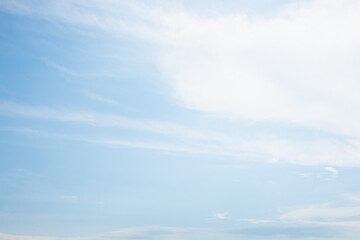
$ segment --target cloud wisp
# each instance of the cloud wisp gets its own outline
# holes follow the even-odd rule
[[[213,217],[216,219],[223,220],[229,220],[232,218],[230,217],[228,212],[224,212],[222,213],[213,213]]]
[[[121,240],[136,239],[144,239],[153,240],[157,239],[162,240],[171,239],[175,240],[181,238],[194,239],[194,237],[200,239],[208,239],[213,235],[224,235],[222,230],[217,230],[202,228],[180,227],[154,226],[144,226],[142,227],[123,228],[114,231],[96,236],[82,237],[56,237],[34,236],[19,235],[0,233],[0,239],[3,240],[100,240],[117,239]]]
[[[332,220],[344,218],[348,218],[353,217],[360,216],[360,207],[357,206],[353,207],[338,207],[322,206],[314,205],[316,206],[311,206],[304,208],[291,211],[281,216],[280,215],[280,219],[293,220],[314,220],[319,219]]]
[[[93,99],[93,100],[109,104],[117,105],[120,104],[116,101],[112,99],[104,97],[89,91],[82,91],[83,94],[91,99]]]
[[[77,123],[88,127],[103,128],[126,129],[137,132],[145,132],[167,138],[163,141],[157,141],[120,139],[116,136],[112,135],[100,138],[95,138],[87,136],[70,134],[78,140],[110,146],[131,147],[183,152],[221,156],[233,157],[249,161],[256,161],[273,163],[288,163],[303,165],[316,165],[351,166],[359,164],[360,149],[357,144],[350,142],[343,143],[337,140],[320,139],[309,141],[282,139],[275,137],[267,137],[247,138],[239,135],[213,131],[205,128],[199,129],[194,126],[191,127],[167,122],[161,122],[143,119],[141,120],[115,115],[107,115],[94,112],[85,112],[77,111],[61,108],[41,107],[37,107],[7,102],[0,102],[0,114],[2,115],[36,119],[50,121],[58,121],[64,123]],[[54,136],[59,134],[49,134]],[[277,158],[276,162],[272,160]]]
[[[51,67],[59,71],[60,72],[64,73],[73,77],[82,78],[89,78],[108,77],[114,77],[114,74],[104,71],[91,72],[85,73],[78,72],[60,64],[53,62],[48,59],[44,57],[41,57],[42,62]]]
[[[337,176],[339,174],[338,170],[333,167],[326,167],[323,169],[331,173],[335,176]]]
[[[252,137],[248,138],[240,135],[213,131],[203,127],[199,129],[195,126],[185,126],[178,124],[141,119],[136,119],[115,115],[109,115],[92,112],[83,112],[61,108],[41,107],[37,107],[7,102],[0,102],[0,113],[1,115],[61,122],[65,124],[71,122],[90,127],[100,128],[127,129],[136,132],[150,133],[154,136],[161,136],[166,138],[162,141],[121,139],[113,135],[97,138],[81,135],[77,136],[72,133],[68,136],[73,136],[77,140],[93,143],[111,146],[144,148],[151,149],[219,156],[227,156],[249,161],[256,161],[274,163],[289,163],[301,165],[319,165],[350,166],[359,165],[360,150],[359,145],[353,142],[344,142],[334,139],[330,140],[326,139],[317,139],[309,141],[283,139],[276,137]],[[54,136],[59,134],[49,134]]]

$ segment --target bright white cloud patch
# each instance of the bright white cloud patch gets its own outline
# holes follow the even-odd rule
[[[338,170],[332,167],[327,167],[323,169],[331,173],[336,176],[337,174],[338,176]]]
[[[228,213],[229,212],[226,212],[222,213],[213,213],[213,216],[217,219],[223,220],[230,219],[231,219],[231,218]]]
[[[283,10],[278,12],[267,18],[249,16],[244,13],[230,14],[218,14],[214,17],[202,17],[178,8],[150,7],[138,2],[93,1],[89,3],[67,0],[60,4],[56,1],[47,1],[35,7],[30,3],[15,1],[5,1],[1,7],[24,14],[60,20],[67,23],[105,30],[117,34],[135,36],[139,39],[154,42],[159,48],[157,63],[166,83],[171,87],[173,97],[184,107],[204,111],[229,115],[244,119],[267,120],[294,123],[358,137],[360,133],[359,121],[360,115],[357,110],[360,106],[360,98],[358,93],[360,72],[358,67],[360,46],[360,2],[356,0],[314,0],[299,4],[284,5]]]
[[[360,21],[360,1],[327,1],[317,0],[307,4],[291,5],[273,17],[264,19],[252,18],[244,14],[224,15],[217,18],[200,18],[184,13],[168,17],[164,23],[168,28],[164,31],[166,42],[161,58],[160,65],[166,79],[171,81],[173,92],[181,105],[193,109],[231,115],[246,119],[269,120],[295,123],[359,137],[360,131],[358,124],[360,116],[355,110],[359,108],[360,100],[358,92],[360,71],[358,67],[360,44],[360,32],[358,28]]]

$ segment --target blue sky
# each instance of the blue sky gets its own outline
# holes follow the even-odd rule
[[[359,96],[360,2],[356,0],[265,1],[255,0],[231,1],[156,1],[0,0],[0,240],[80,240],[137,239],[160,240],[307,239],[358,239],[360,222],[360,195],[358,179],[360,159]]]

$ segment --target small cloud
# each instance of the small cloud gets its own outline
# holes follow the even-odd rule
[[[360,202],[360,195],[350,194],[344,194],[345,199],[349,200],[347,201],[356,202]]]
[[[306,172],[302,173],[299,173],[299,176],[306,178],[304,177],[309,177],[313,174],[312,173]]]
[[[323,204],[317,205],[311,205],[303,208],[299,208],[291,211],[284,214],[279,217],[280,220],[290,220],[294,221],[307,220],[326,220],[326,221],[345,218],[358,217],[360,216],[360,206],[342,206],[334,207],[327,203]]]
[[[41,58],[41,59],[45,64],[54,68],[57,69],[57,70],[72,76],[79,77],[80,75],[80,74],[64,66],[53,62],[44,57]]]
[[[326,170],[322,172],[320,172],[317,176],[318,178],[323,179],[329,181],[330,181],[337,177],[339,173],[338,170],[333,167],[326,167],[322,170]]]
[[[83,77],[87,78],[96,77],[114,77],[115,75],[113,73],[105,71],[87,72],[79,72],[69,68],[65,66],[51,61],[45,57],[41,57],[41,59],[43,62],[45,64],[57,70],[70,76],[77,77]]]
[[[274,222],[274,220],[270,220],[258,219],[239,219],[236,221],[246,222],[254,224],[261,224],[270,223]]]
[[[66,196],[61,196],[62,199],[70,201],[74,201],[78,200],[78,196],[72,195],[64,195]]]
[[[91,99],[101,102],[111,104],[118,104],[118,102],[112,99],[100,96],[89,91],[83,91],[82,93],[86,96],[90,98]]]
[[[336,176],[338,175],[338,170],[332,167],[326,167],[323,169],[331,173]]]
[[[225,213],[213,213],[213,216],[217,219],[223,220],[227,220],[232,219],[230,218],[232,217],[228,216],[228,212],[223,212]]]
[[[330,228],[325,226],[301,226],[297,227],[291,226],[274,226],[270,227],[266,226],[261,226],[255,227],[245,229],[237,230],[233,230],[229,233],[245,235],[249,236],[265,238],[271,237],[271,239],[285,239],[282,237],[286,237],[290,239],[298,239],[311,238],[311,239],[315,238],[328,239],[333,238],[336,232]]]
[[[168,227],[162,226],[145,226],[143,227],[138,227],[126,228],[115,231],[107,235],[102,235],[107,239],[178,239],[178,236],[180,236],[179,239],[183,239],[182,234],[189,234],[194,235],[192,234],[207,232],[207,229],[185,228]],[[173,238],[169,236],[176,236]]]
[[[274,164],[279,162],[279,159],[277,158],[272,158],[268,160],[269,163],[273,163]]]

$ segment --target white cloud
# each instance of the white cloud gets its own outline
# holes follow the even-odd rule
[[[55,62],[52,62],[45,58],[40,59],[46,64],[62,72],[72,76],[79,77],[82,75],[62,65],[54,63]]]
[[[54,20],[86,28],[107,31],[116,36],[135,38],[157,46],[157,54],[154,60],[163,76],[163,82],[171,89],[170,94],[177,103],[187,108],[229,116],[239,119],[298,124],[331,132],[345,134],[352,138],[345,141],[326,139],[304,141],[283,139],[277,136],[252,140],[239,137],[230,137],[223,134],[205,134],[172,125],[160,126],[164,123],[131,121],[124,118],[105,117],[73,112],[60,112],[49,109],[23,109],[22,115],[30,115],[49,119],[48,115],[62,121],[73,121],[96,125],[119,126],[156,132],[165,132],[190,138],[210,140],[213,151],[226,155],[235,155],[246,152],[254,155],[258,158],[275,159],[280,163],[285,161],[297,164],[352,165],[358,165],[360,161],[359,126],[360,114],[357,110],[360,106],[360,98],[358,93],[360,72],[358,66],[358,53],[360,49],[360,34],[358,27],[360,20],[360,2],[355,0],[314,0],[299,4],[284,5],[283,9],[269,17],[251,16],[243,12],[228,14],[219,13],[213,16],[200,16],[169,4],[157,5],[147,5],[138,1],[80,1],[68,0],[59,2],[51,0],[35,4],[29,1],[3,1],[0,5],[1,9],[19,14]]]
[[[269,19],[254,19],[244,14],[226,15],[216,18],[201,18],[185,13],[167,17],[165,35],[168,40],[161,55],[160,68],[170,82],[173,92],[179,104],[191,109],[235,116],[242,119],[287,122],[304,125],[324,130],[360,137],[360,129],[357,123],[360,119],[360,114],[356,113],[360,103],[360,99],[356,90],[359,85],[357,80],[360,75],[357,67],[360,36],[358,29],[360,6],[358,1],[313,1],[310,3],[290,8]]]
[[[34,236],[16,235],[10,234],[0,233],[0,240],[60,240],[60,238],[47,237],[41,236]]]
[[[117,237],[121,239],[124,238],[124,239],[129,238],[137,238],[135,237],[142,238],[151,239],[156,238],[156,239],[162,236],[169,238],[172,235],[179,235],[183,234],[190,233],[196,234],[196,232],[211,232],[211,230],[207,229],[196,228],[176,227],[154,226],[146,226],[144,227],[140,227],[126,228],[115,231],[114,230],[109,236]]]
[[[93,99],[93,100],[105,103],[112,104],[116,104],[117,106],[118,102],[112,99],[100,96],[92,92],[88,91],[82,91],[83,94],[91,99]]]
[[[80,198],[78,196],[74,195],[65,195],[60,197],[63,199],[69,201],[76,201]]]
[[[360,195],[354,194],[344,194],[345,199],[349,200],[347,201],[355,202],[359,203],[360,201]]]
[[[316,225],[329,226],[334,226],[347,227],[354,228],[358,230],[360,226],[360,221],[337,221],[333,222],[319,221],[305,221],[304,223]]]
[[[1,8],[18,13],[48,19],[53,19],[78,26],[104,30],[117,35],[133,37],[156,44],[158,51],[155,61],[164,77],[164,81],[171,89],[171,94],[180,105],[191,109],[231,116],[242,119],[293,123],[356,137],[360,137],[359,114],[357,110],[360,106],[360,97],[358,93],[360,72],[358,66],[360,43],[360,34],[358,27],[360,20],[360,2],[356,0],[313,0],[284,6],[282,10],[266,18],[239,13],[225,14],[219,13],[214,16],[200,16],[169,4],[150,6],[137,1],[100,1],[96,0],[83,2],[69,0],[65,1],[40,1],[44,4],[34,5],[30,2],[20,1],[4,1]]]
[[[254,224],[262,224],[273,223],[276,221],[272,220],[256,219],[239,219],[236,221],[244,222],[248,222]]]
[[[356,206],[352,207],[345,206],[347,207],[331,207],[327,205],[315,205],[303,208],[294,210],[280,216],[279,219],[284,220],[313,220],[317,219],[328,220],[333,220],[342,218],[346,218],[360,216],[360,207]]]
[[[114,77],[114,74],[110,72],[106,71],[96,71],[83,73],[70,69],[67,67],[51,61],[48,59],[44,57],[42,57],[41,60],[47,65],[54,68],[59,71],[71,76],[76,77],[85,78],[104,77]]]
[[[0,240],[100,240],[117,239],[122,240],[135,239],[164,240],[169,239],[173,240],[182,239],[200,239],[202,240],[209,239],[209,236],[215,235],[226,236],[221,230],[200,228],[180,227],[153,226],[144,226],[142,227],[123,228],[109,233],[101,234],[97,236],[81,237],[52,237],[24,235],[20,235],[0,233]]]
[[[67,134],[46,133],[36,130],[30,129],[14,128],[2,129],[9,131],[13,130],[18,132],[33,133],[39,136],[46,136],[70,138],[81,141],[116,147],[131,147],[180,152],[185,152],[195,154],[203,154],[215,156],[227,156],[250,161],[275,162],[270,159],[277,159],[276,163],[289,163],[301,165],[322,165],[345,166],[352,166],[360,164],[360,145],[355,141],[342,141],[334,139],[315,139],[295,140],[283,139],[276,136],[268,136],[244,137],[238,134],[234,134],[210,130],[204,126],[186,126],[178,124],[141,119],[128,118],[123,116],[115,115],[109,115],[93,112],[84,112],[62,108],[40,107],[24,105],[8,102],[0,102],[0,114],[20,117],[31,118],[42,120],[63,122],[64,124],[70,122],[77,123],[88,127],[105,128],[123,128],[137,132],[141,131],[152,134],[153,137],[158,136],[165,137],[165,140],[123,139],[119,139],[118,136],[95,137],[80,135],[76,136],[74,132]]]
[[[224,212],[222,213],[213,213],[213,215],[216,219],[223,220],[228,220],[232,218],[230,217],[228,212]]]
[[[338,176],[338,170],[332,167],[326,167],[323,169],[331,173],[336,176],[337,174]]]
[[[115,147],[130,148],[139,148],[146,149],[159,150],[173,152],[199,153],[201,153],[202,152],[190,146],[179,145],[166,143],[164,142],[158,142],[150,141],[146,142],[142,141],[118,139],[97,139],[83,138],[79,140],[81,140],[85,142],[99,144],[99,145]]]

